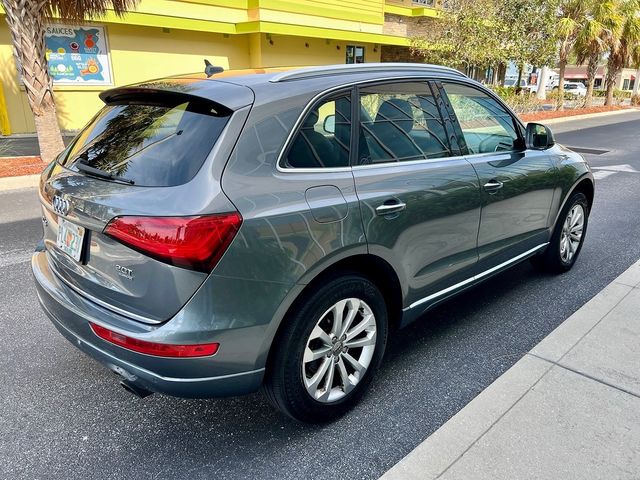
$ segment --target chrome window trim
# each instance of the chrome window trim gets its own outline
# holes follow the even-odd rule
[[[354,82],[338,86],[323,91],[315,95],[306,105],[287,136],[285,142],[278,155],[276,163],[277,172],[288,173],[297,172],[302,173],[325,172],[343,172],[352,170],[350,166],[343,167],[313,168],[306,168],[284,167],[281,164],[283,160],[284,153],[287,152],[292,142],[294,135],[297,134],[302,123],[313,106],[321,99],[343,89],[350,89],[359,82]]]
[[[494,100],[504,109],[507,114],[509,114],[514,122],[514,126],[518,126],[519,128],[517,133],[522,137],[524,137],[524,133],[525,125],[516,113],[493,91],[484,85],[472,80],[469,82],[460,81],[460,79],[455,78],[451,79],[439,80],[441,85],[441,89],[447,96],[446,98],[452,111],[456,118],[456,122],[459,122],[457,115],[448,97],[444,84],[448,82],[464,85],[478,90]],[[510,152],[519,152],[523,150],[513,150]]]
[[[351,167],[354,171],[359,170],[364,170],[376,168],[385,168],[403,166],[420,165],[430,163],[436,163],[456,161],[466,161],[466,157],[459,155],[457,156],[453,156],[437,158],[413,160],[409,161],[381,162],[373,164],[357,165]]]
[[[403,309],[403,311],[407,311],[411,309],[459,289],[467,285],[477,281],[493,273],[517,262],[531,255],[545,247],[549,244],[549,242],[545,242],[513,258],[465,280],[412,303],[409,307]]]
[[[475,153],[464,155],[465,159],[477,159],[475,158],[481,159],[487,157],[495,157],[501,155],[510,156],[514,154],[527,152],[527,150],[511,150],[507,151],[486,152],[482,153]]]
[[[288,149],[291,143],[295,133],[297,133],[302,122],[312,107],[322,98],[342,89],[351,89],[355,86],[366,86],[370,84],[374,84],[391,81],[395,83],[402,83],[408,81],[434,81],[434,75],[425,75],[418,76],[413,75],[398,77],[385,77],[366,80],[358,80],[332,87],[317,94],[309,101],[302,111],[288,135],[277,157],[276,166],[277,171],[281,173],[333,173],[351,171],[352,168],[364,167],[366,166],[358,166],[318,168],[305,168],[283,167],[282,164],[284,154]],[[385,164],[393,165],[404,164],[410,164],[410,162],[385,162]],[[440,159],[425,159],[423,160],[415,160],[420,162],[438,160]],[[442,157],[448,159],[458,157]],[[466,82],[459,82],[466,85]]]

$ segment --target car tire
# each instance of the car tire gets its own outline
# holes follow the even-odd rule
[[[318,423],[330,421],[341,416],[356,404],[367,389],[383,357],[387,341],[388,321],[387,307],[382,295],[376,285],[366,278],[356,274],[343,274],[325,280],[319,288],[311,292],[294,305],[272,345],[263,388],[267,398],[276,408],[296,420],[307,423]],[[364,370],[358,371],[351,359],[355,360]],[[335,318],[340,318],[340,324],[335,323]]]
[[[538,270],[553,273],[564,273],[571,269],[575,263],[582,248],[587,230],[589,213],[589,204],[585,195],[580,192],[575,192],[570,197],[563,208],[559,216],[549,244],[543,253],[531,258],[531,262]],[[575,238],[578,231],[580,233],[579,238]]]

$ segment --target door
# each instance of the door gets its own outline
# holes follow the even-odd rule
[[[454,111],[458,121],[456,127],[462,148],[466,150],[466,158],[476,170],[482,190],[482,215],[478,237],[478,248],[479,258],[478,271],[482,272],[542,245],[549,240],[549,215],[555,185],[557,181],[555,165],[546,151],[526,150],[521,130],[516,121],[502,104],[481,90],[467,85],[444,82],[443,86],[448,106]]]
[[[438,107],[438,95],[434,97],[429,83],[416,81],[388,83],[358,88],[356,109],[359,113],[357,152],[354,158],[353,170],[369,252],[388,260],[399,274],[404,290],[405,307],[420,304],[428,297],[470,277],[477,261],[476,242],[480,218],[480,191],[478,179],[473,168],[448,141],[451,124],[444,122]]]

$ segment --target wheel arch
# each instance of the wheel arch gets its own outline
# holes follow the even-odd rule
[[[595,193],[595,182],[592,174],[588,173],[580,177],[567,192],[562,202],[557,211],[553,224],[553,229],[556,226],[561,213],[570,197],[576,192],[581,192],[587,197],[589,212],[590,212],[593,204]]]
[[[592,207],[594,199],[595,191],[595,186],[593,180],[587,177],[583,177],[582,180],[577,183],[571,193],[578,192],[584,193],[587,198],[589,210],[590,212]]]
[[[397,328],[401,325],[403,295],[399,277],[391,265],[385,260],[379,256],[367,253],[351,255],[328,266],[321,271],[306,285],[301,285],[302,289],[294,289],[293,293],[295,297],[282,316],[264,349],[265,354],[263,358],[262,366],[269,368],[273,351],[273,346],[284,328],[291,312],[307,298],[320,284],[342,274],[354,274],[361,275],[373,282],[380,289],[386,303],[390,330]]]

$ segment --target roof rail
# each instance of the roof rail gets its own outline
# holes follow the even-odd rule
[[[425,73],[428,72],[451,73],[462,77],[466,77],[462,72],[448,67],[428,64],[410,63],[375,63],[332,65],[302,68],[283,72],[273,75],[269,81],[273,83],[283,82],[324,76],[342,74],[373,73],[410,72],[420,71]]]

